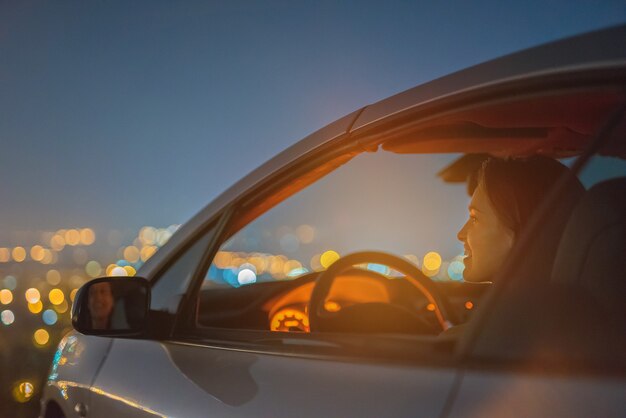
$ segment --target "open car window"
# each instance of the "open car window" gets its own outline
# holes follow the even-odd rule
[[[456,239],[457,232],[466,221],[469,198],[465,182],[447,183],[439,175],[440,171],[459,158],[462,154],[434,154],[404,155],[380,150],[374,153],[362,153],[334,171],[279,204],[234,234],[219,247],[201,286],[198,314],[198,325],[211,327],[282,331],[310,331],[308,319],[308,304],[316,277],[340,257],[360,251],[376,250],[400,257],[451,292],[456,315],[465,318],[476,305],[485,286],[463,286],[463,245]],[[337,311],[354,304],[373,303],[395,304],[424,315],[430,323],[436,321],[430,302],[397,271],[374,262],[359,265],[336,279],[327,300],[327,307]]]

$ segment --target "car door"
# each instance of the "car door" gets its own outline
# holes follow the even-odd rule
[[[325,225],[322,220],[333,219],[343,226],[346,213],[355,211],[335,201],[337,196],[343,196],[351,207],[360,208],[370,197],[362,192],[354,202],[351,194],[333,190],[336,185],[344,188],[367,187],[370,182],[362,181],[365,173],[382,180],[378,168],[396,166],[388,175],[406,178],[406,172],[397,169],[398,159],[408,169],[428,169],[424,176],[430,182],[442,184],[436,175],[439,168],[458,156],[424,156],[422,164],[415,164],[410,157],[386,154],[372,158],[366,154],[357,164],[304,189],[265,213],[253,222],[243,223],[249,212],[265,204],[242,200],[250,205],[233,207],[231,218],[207,232],[184,252],[162,275],[153,289],[152,310],[165,309],[164,321],[174,319],[173,332],[158,339],[115,339],[105,362],[94,383],[90,416],[179,416],[184,417],[217,416],[412,416],[440,416],[458,376],[456,362],[449,345],[431,336],[363,335],[286,332],[277,332],[270,329],[272,309],[266,306],[291,295],[291,290],[310,289],[308,277],[314,267],[303,264],[309,253],[300,257],[295,249],[292,235],[270,238],[267,233],[279,221],[303,225],[309,220],[320,235],[320,249],[328,244],[323,236],[347,239],[346,247],[337,247],[341,253],[361,249],[363,245],[394,246],[396,254],[405,254],[397,247],[402,242],[414,242],[419,235],[406,234],[404,222],[398,223],[398,218],[412,215],[411,207],[426,208],[420,197],[407,194],[407,204],[397,203],[398,214],[384,218],[399,228],[382,239],[380,225],[364,234],[357,233],[365,222],[373,226],[387,202],[385,198],[363,213],[365,217],[357,222],[348,222],[350,231],[338,232],[333,224]],[[221,264],[220,256],[233,250],[233,246],[246,245],[246,260],[236,261],[238,274]],[[255,253],[281,265],[280,273],[267,266],[265,275],[253,265]],[[464,185],[452,186],[450,192],[462,202],[457,208],[461,224],[467,198]],[[273,244],[293,250],[290,261],[269,253]],[[456,225],[444,222],[451,232],[444,235],[452,244],[451,255],[456,256],[458,250],[454,232]],[[299,228],[302,248],[314,251],[306,235],[307,228]],[[167,283],[171,277],[174,286],[161,285],[170,291],[161,298],[159,283]],[[181,310],[177,308],[181,295],[178,289],[188,289]],[[264,196],[269,200],[285,194],[280,190]],[[245,277],[248,269],[255,269],[254,280]],[[384,180],[377,185],[381,193],[388,187]],[[186,278],[194,276],[194,286],[188,288]],[[234,312],[240,312],[239,320],[230,320]],[[448,221],[447,213],[440,213],[440,219]],[[390,198],[398,199],[392,191],[388,191]],[[445,275],[448,269],[436,267]],[[346,289],[359,293],[359,287]],[[429,238],[423,245],[434,245]],[[373,170],[372,164],[383,164]]]

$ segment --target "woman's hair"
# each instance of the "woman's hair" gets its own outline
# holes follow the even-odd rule
[[[584,191],[584,187],[576,177],[572,175],[568,168],[554,159],[538,156],[516,159],[503,159],[491,157],[484,161],[477,174],[477,184],[482,184],[493,207],[497,216],[504,225],[514,232],[516,238],[526,226],[535,211],[551,190],[559,178],[565,175],[570,175],[572,179],[567,185],[567,192],[579,197]]]

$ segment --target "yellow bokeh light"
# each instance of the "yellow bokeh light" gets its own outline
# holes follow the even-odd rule
[[[21,262],[25,260],[26,256],[26,251],[23,247],[19,246],[12,249],[12,256],[13,260],[17,262]]]
[[[138,261],[140,257],[140,252],[138,248],[134,246],[129,246],[124,249],[123,254],[124,258],[128,261],[132,263],[134,263]]]
[[[85,271],[90,277],[94,278],[100,275],[102,271],[102,267],[101,266],[97,261],[93,260],[92,260],[88,262],[87,263],[85,267]]]
[[[94,231],[90,228],[84,228],[80,230],[80,243],[83,245],[92,245],[95,241],[95,235]]]
[[[325,268],[327,268],[340,258],[340,255],[336,252],[332,250],[328,250],[321,255],[320,260],[321,265]]]
[[[0,250],[0,262],[4,263],[10,261],[11,256],[10,251],[9,249],[5,247],[1,247]]]
[[[50,246],[53,250],[57,251],[61,251],[65,246],[66,244],[64,237],[60,234],[56,234],[51,238],[50,242]]]
[[[76,287],[75,289],[73,289],[70,293],[70,300],[73,302],[75,298],[76,294],[78,290]]]
[[[106,268],[105,273],[106,271],[106,276],[112,276],[112,273],[114,269],[118,267],[116,264],[109,264]]]
[[[224,269],[225,269],[231,266],[232,256],[230,252],[222,251],[218,251],[215,256],[213,262],[217,268]]]
[[[49,337],[50,339],[49,333],[44,329],[41,328],[36,330],[33,336],[33,338],[36,344],[41,346],[46,345],[49,341]]]
[[[66,244],[71,246],[75,246],[79,244],[81,239],[80,233],[78,230],[74,229],[70,229],[65,232],[64,236]]]
[[[49,292],[48,297],[50,301],[53,305],[58,305],[62,303],[64,301],[65,297],[63,293],[60,289],[56,288],[54,288]]]
[[[34,386],[31,382],[27,381],[20,381],[15,384],[12,391],[13,396],[16,401],[20,403],[24,403],[29,401],[33,396],[35,391]]]
[[[32,259],[36,261],[40,261],[43,259],[44,255],[44,249],[41,245],[36,245],[30,248],[30,255]]]
[[[4,305],[6,305],[10,304],[13,300],[13,293],[8,289],[3,289],[1,290],[0,291],[0,303]]]
[[[140,257],[142,261],[146,261],[157,251],[157,247],[152,245],[148,245],[143,247],[140,252]]]
[[[135,275],[136,273],[136,271],[134,267],[130,266],[125,266],[123,267],[127,274],[127,276],[131,277]]]
[[[28,303],[28,308],[31,313],[36,314],[41,312],[43,308],[43,305],[41,301],[40,300],[35,303]]]
[[[40,292],[35,288],[30,288],[25,291],[25,297],[28,302],[34,304],[40,301]]]
[[[433,303],[429,303],[426,307],[427,310],[431,312],[434,312],[436,308],[434,304]]]
[[[441,266],[442,260],[441,255],[436,252],[428,252],[424,257],[423,261],[423,265],[424,269],[432,271],[434,270],[438,270]]]

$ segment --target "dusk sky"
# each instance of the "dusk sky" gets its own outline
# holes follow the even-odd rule
[[[465,2],[367,1],[221,1],[3,1],[0,5],[0,239],[8,239],[14,231],[83,227],[102,228],[138,228],[144,225],[165,226],[186,221],[232,183],[289,145],[353,110],[419,84],[491,58],[578,33],[626,22],[624,0],[584,1]]]

